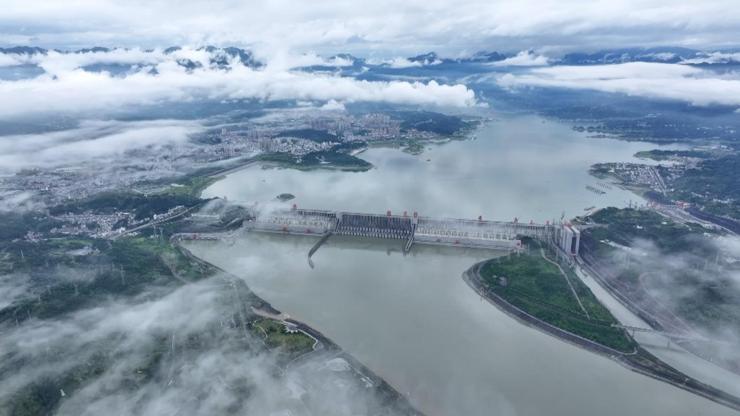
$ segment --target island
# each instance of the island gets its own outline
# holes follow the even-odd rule
[[[275,198],[278,200],[282,202],[286,202],[296,198],[295,195],[294,195],[290,193],[281,193]]]
[[[552,252],[548,253],[543,245],[534,240],[528,239],[529,252],[499,257],[484,262],[474,269],[473,277],[477,287],[510,312],[516,313],[518,317],[531,322],[546,323],[549,331],[585,347],[614,354],[635,353],[637,344],[623,330],[614,326],[619,323],[604,306],[598,301],[590,290],[573,272],[569,267],[563,267],[555,260]]]
[[[534,328],[569,343],[612,359],[631,370],[671,384],[740,411],[740,398],[727,393],[686,375],[667,364],[638,344],[601,303],[578,277],[568,263],[544,242],[523,237],[525,251],[483,261],[475,264],[462,274],[465,282],[483,298],[503,312],[523,324]]]

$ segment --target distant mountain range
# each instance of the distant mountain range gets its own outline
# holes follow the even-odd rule
[[[204,46],[195,50],[209,53],[209,65],[223,69],[228,68],[234,62],[238,62],[247,67],[256,68],[262,67],[263,63],[257,60],[254,56],[251,51],[236,47],[226,47]],[[26,55],[30,56],[41,55],[47,55],[51,51],[63,54],[76,54],[107,53],[120,49],[127,50],[123,48],[117,48],[95,47],[68,51],[56,49],[51,50],[39,47],[17,46],[16,47],[0,48],[0,53],[8,55]],[[178,64],[190,70],[203,66],[202,62],[198,62],[185,58],[177,59]],[[163,54],[171,55],[183,49],[177,45],[163,50]],[[154,52],[151,49],[144,52]]]
[[[740,65],[740,49],[733,49],[714,51],[706,51],[677,47],[657,47],[653,48],[634,48],[608,49],[595,52],[576,52],[566,54],[560,58],[549,59],[551,65],[598,65],[640,62],[683,64],[704,66],[715,65]],[[335,70],[341,68],[358,70],[364,67],[377,67],[400,68],[412,66],[428,66],[444,64],[483,64],[503,61],[516,55],[516,53],[505,53],[494,51],[481,51],[463,58],[444,58],[433,51],[405,58],[406,65],[400,65],[391,61],[380,63],[370,61],[347,53],[341,53],[325,58],[326,62],[302,68],[306,70]],[[265,65],[255,58],[251,51],[237,47],[203,46],[195,50],[208,53],[208,61],[192,59],[184,54],[174,57],[177,64],[191,71],[206,65],[220,69],[229,69],[235,62],[250,68],[259,68]],[[128,49],[120,48],[94,47],[69,51],[28,46],[0,48],[0,54],[23,56],[47,55],[52,51],[62,54],[83,54],[106,53]],[[89,65],[86,70],[124,71],[130,64],[105,63]],[[174,45],[161,51],[164,55],[176,55],[184,48]],[[145,50],[145,52],[154,52],[154,50]]]
[[[631,62],[678,63],[701,56],[704,52],[685,48],[667,47],[665,48],[634,48],[607,50],[600,51],[593,53],[571,53],[564,56],[558,63],[568,65],[590,65],[611,64]]]
[[[210,64],[217,67],[222,68],[228,67],[233,59],[236,59],[244,65],[248,67],[255,68],[261,67],[264,65],[253,57],[252,52],[238,47],[225,47],[221,48],[212,46],[207,46],[196,49],[199,51],[204,50],[210,54]],[[182,64],[179,59],[178,63],[192,69],[201,65],[188,60]],[[164,50],[164,54],[171,54],[182,49],[179,47],[171,47]]]
[[[706,51],[677,47],[656,47],[654,48],[634,48],[610,49],[587,53],[569,53],[558,59],[553,59],[551,63],[557,65],[598,65],[634,62],[667,63],[674,63],[698,65],[729,64],[740,64],[740,49],[731,49],[715,51]],[[440,57],[435,51],[407,58],[411,62],[421,63],[423,65],[430,65],[442,63],[486,63],[503,61],[516,55],[491,51],[481,51],[467,57],[453,59]]]
[[[493,52],[481,51],[476,53],[470,57],[462,59],[463,61],[474,62],[496,62],[504,60],[511,56],[494,51]]]

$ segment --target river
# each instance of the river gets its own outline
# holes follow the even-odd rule
[[[461,273],[476,262],[502,253],[416,245],[409,256],[402,255],[400,241],[375,241],[333,237],[314,256],[315,269],[310,268],[305,256],[316,238],[244,234],[231,244],[199,242],[188,245],[193,253],[245,279],[252,290],[282,311],[318,329],[411,399],[413,404],[429,415],[563,415],[586,414],[611,415],[716,415],[737,414],[730,409],[664,383],[632,372],[610,360],[583,350],[516,322],[476,295],[461,278]],[[204,191],[206,196],[226,196],[231,200],[270,205],[277,194],[288,192],[297,196],[295,202],[304,207],[374,212],[417,210],[423,215],[475,218],[478,214],[491,219],[545,220],[582,214],[584,207],[614,205],[623,206],[639,198],[614,186],[601,196],[584,187],[600,182],[587,174],[589,164],[605,161],[634,161],[632,154],[655,146],[604,139],[589,139],[561,124],[529,116],[499,119],[477,130],[477,139],[432,146],[417,157],[392,149],[372,149],[361,155],[377,167],[367,172],[307,171],[252,167],[230,174]]]
[[[205,190],[204,197],[226,196],[231,200],[267,203],[283,192],[296,195],[294,202],[300,207],[383,213],[387,211],[418,211],[420,215],[465,218],[476,218],[481,215],[488,219],[531,221],[541,222],[560,218],[563,213],[568,217],[582,215],[585,208],[593,206],[623,206],[644,201],[632,193],[618,188],[605,189],[598,185],[603,182],[587,174],[589,166],[596,162],[640,161],[632,156],[638,151],[657,147],[649,144],[608,139],[589,139],[562,124],[530,116],[494,121],[479,129],[475,139],[428,146],[422,155],[414,156],[391,148],[373,148],[359,155],[376,166],[368,172],[348,172],[324,170],[264,169],[255,165],[229,175]],[[600,195],[586,189],[587,184],[607,193]]]

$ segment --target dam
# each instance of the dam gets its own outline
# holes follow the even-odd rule
[[[483,220],[480,216],[477,220],[469,219],[435,218],[420,216],[415,212],[410,215],[406,212],[400,215],[387,211],[385,215],[379,214],[307,209],[299,209],[293,206],[293,209],[280,210],[261,215],[244,223],[245,228],[251,231],[303,235],[339,235],[400,240],[404,242],[404,252],[408,252],[414,244],[440,245],[503,250],[515,250],[522,247],[521,237],[537,238],[544,241],[553,240],[562,227],[551,224],[522,223],[517,220],[511,222]]]

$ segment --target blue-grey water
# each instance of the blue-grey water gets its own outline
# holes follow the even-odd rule
[[[476,139],[429,146],[422,155],[412,155],[390,148],[374,148],[358,155],[374,164],[375,168],[367,172],[348,172],[325,170],[301,171],[293,169],[266,169],[254,166],[232,174],[207,189],[204,196],[227,196],[231,199],[247,202],[269,202],[282,192],[293,193],[297,198],[291,202],[303,207],[383,213],[387,211],[417,211],[422,215],[468,218],[477,218],[480,214],[489,219],[531,221],[539,222],[584,214],[584,208],[595,206],[624,206],[643,201],[632,193],[615,187],[607,190],[598,185],[603,182],[589,175],[588,168],[593,163],[611,161],[638,161],[632,156],[636,151],[654,148],[651,144],[604,139],[589,139],[565,125],[534,117],[517,117],[488,123],[477,132]],[[608,192],[600,196],[587,189],[587,184]]]
[[[245,279],[250,288],[279,309],[320,330],[409,397],[412,403],[429,415],[730,415],[734,411],[669,385],[635,373],[606,358],[590,353],[516,322],[476,295],[461,278],[461,273],[473,263],[502,253],[450,248],[415,247],[410,255],[402,256],[400,242],[390,242],[332,238],[314,256],[315,269],[308,266],[306,255],[316,238],[275,236],[243,233],[232,243],[191,243],[191,249],[197,255]],[[373,149],[362,155],[377,167],[364,173],[250,168],[232,174],[207,189],[206,196],[226,196],[231,200],[270,205],[278,193],[293,192],[299,205],[306,207],[376,212],[416,210],[425,215],[474,218],[478,215],[494,219],[545,220],[582,214],[584,207],[627,204],[639,198],[614,186],[601,196],[584,188],[599,181],[587,175],[589,164],[604,161],[632,161],[632,153],[654,146],[603,139],[588,139],[565,126],[531,116],[498,120],[478,130],[476,140],[433,146],[418,157],[392,149]],[[693,362],[705,373],[713,372],[713,365]],[[618,309],[620,305],[609,301],[610,308]]]

